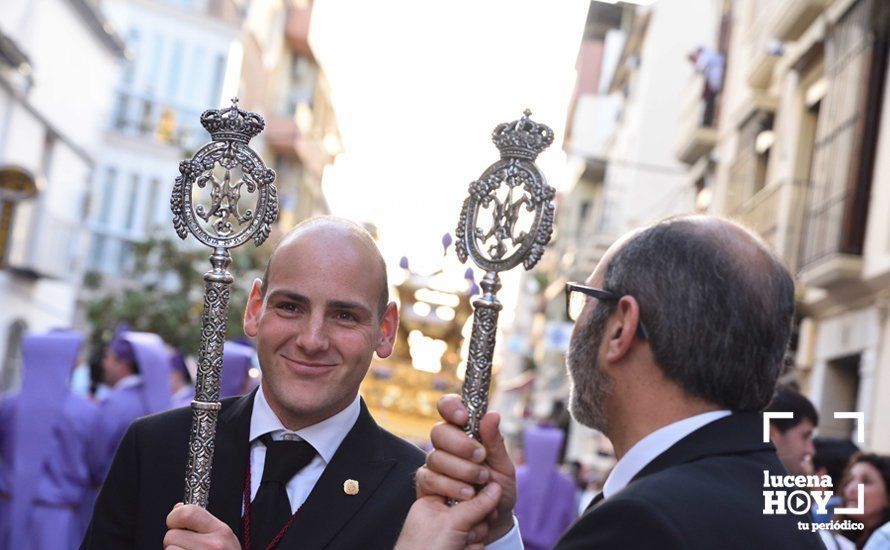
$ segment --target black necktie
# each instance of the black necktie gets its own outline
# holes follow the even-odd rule
[[[250,508],[251,516],[251,548],[264,550],[292,515],[291,507],[286,488],[288,481],[309,463],[317,453],[308,442],[288,440],[274,441],[270,434],[265,434],[260,438],[266,447],[266,454],[261,483]]]

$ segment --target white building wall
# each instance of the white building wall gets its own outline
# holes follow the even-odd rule
[[[5,355],[8,329],[15,321],[24,321],[29,331],[71,326],[87,236],[83,228],[96,146],[102,137],[102,126],[111,105],[111,91],[116,80],[121,59],[120,52],[109,46],[107,37],[74,8],[69,0],[7,0],[3,2],[0,27],[30,59],[33,83],[29,90],[0,88],[0,165],[21,167],[34,176],[39,191],[36,197],[19,203],[16,209],[6,255],[7,265],[20,271],[0,270],[0,358]],[[21,270],[31,271],[33,275],[23,275]]]
[[[629,84],[630,92],[609,154],[610,160],[606,178],[608,232],[619,235],[635,227],[668,215],[693,210],[694,190],[687,183],[686,167],[675,159],[674,145],[678,131],[683,92],[693,72],[693,66],[686,56],[700,46],[715,47],[721,2],[714,0],[664,0],[653,4],[651,17],[640,56],[639,66]]]
[[[92,235],[88,256],[88,268],[116,277],[122,277],[131,263],[130,243],[145,241],[148,237],[173,238],[169,199],[180,161],[190,157],[196,148],[209,140],[209,136],[200,124],[199,117],[204,110],[225,105],[237,91],[237,82],[230,81],[240,65],[239,28],[205,13],[204,2],[176,2],[172,0],[105,0],[101,6],[127,43],[134,57],[111,88],[115,90],[114,106],[104,121],[106,130],[94,179],[94,196],[89,217]],[[187,131],[187,138],[169,143],[158,140],[157,123],[166,108],[174,114],[174,129]],[[141,131],[139,125],[148,108],[149,129]]]

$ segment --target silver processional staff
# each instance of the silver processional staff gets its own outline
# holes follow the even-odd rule
[[[221,405],[219,401],[220,382],[230,289],[233,279],[228,269],[232,260],[229,250],[251,240],[258,246],[266,240],[278,215],[278,202],[274,171],[266,167],[259,155],[248,146],[249,140],[263,131],[265,123],[260,115],[240,109],[235,97],[230,108],[206,110],[200,117],[202,125],[210,133],[212,141],[202,146],[191,159],[181,161],[171,199],[174,229],[180,238],[185,239],[189,233],[212,250],[210,261],[212,269],[204,274],[205,290],[195,397],[192,403],[193,417],[189,443],[184,502],[206,508],[209,494],[217,418]]]
[[[464,201],[456,231],[456,252],[462,263],[469,258],[486,273],[481,282],[482,296],[473,301],[474,315],[465,379],[462,388],[462,400],[470,414],[464,431],[479,441],[479,423],[488,406],[492,363],[499,312],[503,307],[495,295],[501,287],[498,273],[511,269],[521,263],[528,271],[539,261],[552,234],[555,207],[553,201],[555,192],[534,162],[537,155],[553,143],[554,133],[548,126],[530,120],[531,112],[527,109],[519,120],[498,125],[492,133],[492,140],[501,153],[501,158],[487,168],[480,178],[469,185],[469,197]]]

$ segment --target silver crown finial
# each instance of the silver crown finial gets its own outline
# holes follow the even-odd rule
[[[265,125],[264,119],[257,113],[245,111],[238,106],[239,99],[234,96],[231,100],[232,106],[224,109],[213,109],[205,111],[201,116],[201,123],[210,134],[213,141],[236,141],[246,144],[263,130]]]
[[[544,150],[552,144],[554,137],[554,133],[551,128],[541,123],[537,123],[530,119],[531,113],[530,109],[524,109],[522,118],[511,122],[499,124],[492,133],[492,141],[501,152],[501,158],[519,158],[529,160],[533,160]]]

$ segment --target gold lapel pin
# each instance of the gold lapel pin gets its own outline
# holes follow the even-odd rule
[[[348,479],[344,482],[343,487],[344,493],[351,496],[357,495],[359,492],[359,482],[352,479]]]

